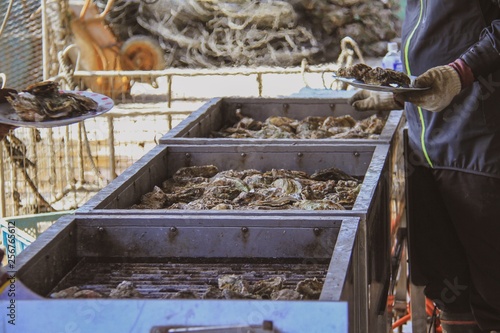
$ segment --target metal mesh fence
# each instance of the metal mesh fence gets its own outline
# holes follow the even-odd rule
[[[155,145],[158,138],[182,120],[190,112],[157,112],[151,111],[133,112],[118,109],[100,117],[94,118],[77,124],[49,129],[39,129],[17,128],[2,141],[0,156],[3,168],[2,177],[4,216],[12,216],[75,209],[86,201]]]
[[[42,24],[40,16],[35,13],[41,4],[37,1],[12,1],[2,0],[0,4],[0,23],[5,22],[3,33],[0,37],[0,72],[6,75],[9,87],[16,89],[23,88],[34,80],[41,80],[43,75],[42,70]]]

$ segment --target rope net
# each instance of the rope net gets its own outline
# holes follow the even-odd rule
[[[340,51],[340,42],[343,37],[349,36],[358,42],[363,53],[368,56],[382,56],[386,51],[386,42],[397,37],[400,22],[395,13],[399,9],[396,0],[377,1],[357,0],[292,0],[288,1],[272,0],[253,1],[233,0],[117,0],[106,19],[113,32],[121,40],[125,40],[135,35],[144,35],[155,36],[165,53],[166,66],[174,67],[210,68],[220,66],[298,66],[304,58],[311,64],[316,64],[335,61]],[[103,11],[108,0],[96,0],[98,7]]]

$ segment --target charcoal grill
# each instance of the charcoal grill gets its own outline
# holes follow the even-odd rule
[[[396,132],[401,130],[404,125],[404,118],[402,109],[384,113],[386,123],[378,139],[337,139],[333,138],[321,139],[290,139],[210,138],[210,134],[223,128],[234,125],[239,119],[236,115],[237,109],[244,115],[259,121],[263,121],[272,116],[278,116],[301,120],[309,116],[325,117],[330,116],[336,117],[349,115],[358,120],[366,118],[376,113],[372,111],[358,112],[348,104],[345,96],[335,96],[328,98],[238,98],[234,97],[214,98],[209,101],[192,113],[173,129],[168,132],[160,139],[160,143],[167,144],[208,144],[212,145],[219,144],[287,144],[329,144],[333,142],[347,144],[368,144],[379,143],[386,144],[391,143]]]
[[[355,322],[360,323],[361,331],[377,322],[385,322],[387,298],[391,271],[390,262],[391,249],[390,228],[390,203],[391,173],[389,166],[389,153],[390,145],[357,145],[343,144],[301,145],[266,144],[259,145],[160,145],[154,148],[76,211],[80,215],[95,214],[103,216],[112,215],[142,214],[149,216],[183,216],[187,214],[200,216],[254,217],[262,218],[270,216],[279,217],[310,217],[322,216],[332,218],[346,216],[360,217],[360,263],[355,268],[357,288],[363,309],[356,316]],[[141,196],[169,177],[181,167],[214,164],[221,170],[235,169],[241,170],[254,168],[263,171],[279,168],[302,171],[309,173],[334,166],[353,176],[363,179],[362,187],[351,210],[308,211],[304,210],[284,210],[274,211],[252,210],[215,211],[207,210],[145,210],[127,209],[139,201]]]
[[[51,320],[54,331],[60,331],[73,319],[78,327],[86,327],[91,324],[115,325],[113,331],[127,331],[148,332],[153,327],[237,325],[258,325],[264,321],[271,321],[276,332],[347,332],[348,321],[350,329],[354,333],[353,317],[360,310],[354,280],[354,269],[359,259],[357,237],[359,218],[304,217],[213,217],[192,215],[174,216],[117,215],[106,217],[89,215],[85,216],[64,216],[17,257],[17,277],[34,291],[45,297],[58,290],[74,285],[104,293],[123,280],[131,281],[143,295],[143,299],[112,300],[93,299],[18,301],[19,311],[33,311],[42,322]],[[215,283],[217,274],[241,274],[249,280],[283,275],[290,285],[307,276],[325,280],[319,301],[219,300],[181,300],[161,299],[174,292],[188,287],[198,293]],[[39,321],[19,320],[27,332],[40,325]],[[129,310],[130,315],[119,322],[106,316]],[[85,309],[99,308],[90,319],[78,312]],[[290,315],[303,311],[301,323]],[[141,312],[139,308],[148,308],[151,312]],[[234,315],[234,308],[244,312]],[[213,308],[223,312],[213,314]],[[53,319],[65,316],[61,322]],[[201,316],[210,312],[211,317]]]

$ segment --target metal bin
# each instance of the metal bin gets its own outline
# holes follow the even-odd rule
[[[272,144],[311,144],[352,143],[356,144],[391,143],[396,131],[401,130],[405,122],[402,110],[395,110],[384,113],[386,123],[378,139],[338,139],[334,138],[316,139],[290,139],[210,138],[211,132],[220,130],[226,126],[231,126],[239,120],[235,112],[239,110],[244,116],[251,117],[259,121],[263,121],[272,116],[280,116],[300,120],[310,116],[324,117],[331,116],[335,117],[349,115],[357,120],[364,119],[376,113],[372,111],[362,112],[357,111],[348,104],[346,97],[339,96],[330,98],[238,98],[234,97],[214,98],[192,113],[178,125],[163,136],[160,140],[160,144]]]
[[[84,331],[89,327],[96,328],[113,327],[112,331],[155,332],[152,328],[181,326],[254,325],[271,320],[277,332],[349,332],[355,332],[354,313],[358,311],[353,271],[358,259],[357,233],[359,218],[308,217],[244,217],[174,216],[118,215],[104,217],[88,215],[84,216],[64,216],[18,256],[16,263],[17,277],[27,286],[42,296],[47,296],[53,291],[76,285],[102,292],[124,279],[132,282],[146,298],[134,299],[44,299],[36,301],[17,301],[18,313],[30,310],[31,320],[18,320],[25,332],[33,331],[45,323],[55,331],[62,331],[70,322]],[[198,290],[216,282],[216,276],[210,275],[213,270],[229,272],[242,271],[249,276],[265,276],[280,275],[293,282],[298,276],[317,274],[324,282],[319,300],[283,301],[257,300],[195,300],[161,299],[167,293],[188,287]],[[172,270],[181,267],[185,277],[173,276]],[[93,310],[91,316],[85,310]],[[119,321],[112,317],[120,315]]]
[[[360,332],[372,325],[386,326],[386,305],[391,271],[390,206],[391,172],[389,166],[389,145],[345,145],[339,144],[301,145],[268,144],[266,145],[158,145],[75,212],[80,215],[90,214],[103,216],[110,215],[136,214],[152,216],[181,216],[185,215],[245,217],[290,216],[300,217],[325,216],[333,218],[340,216],[353,216],[360,217],[360,264],[354,268],[363,309],[355,320],[362,328]],[[279,168],[303,171],[310,173],[334,166],[351,175],[363,178],[363,183],[352,210],[326,210],[322,211],[288,210],[269,211],[259,210],[233,210],[229,211],[193,210],[145,210],[127,209],[133,204],[138,202],[141,196],[169,177],[182,166],[214,164],[221,170],[235,169],[240,170],[253,168],[263,171]]]

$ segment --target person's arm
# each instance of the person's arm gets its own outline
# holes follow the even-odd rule
[[[398,101],[404,101],[412,103],[425,109],[430,111],[437,112],[441,111],[448,106],[456,95],[482,77],[483,78],[500,69],[500,20],[494,20],[490,27],[484,29],[481,34],[478,42],[473,45],[457,59],[448,65],[433,67],[415,79],[414,84],[415,87],[430,87],[430,89],[425,91],[399,94],[395,97]]]
[[[481,34],[478,42],[470,47],[466,52],[459,57],[469,67],[473,74],[474,78],[484,77],[500,69],[500,20],[495,20],[489,27],[484,29]]]

